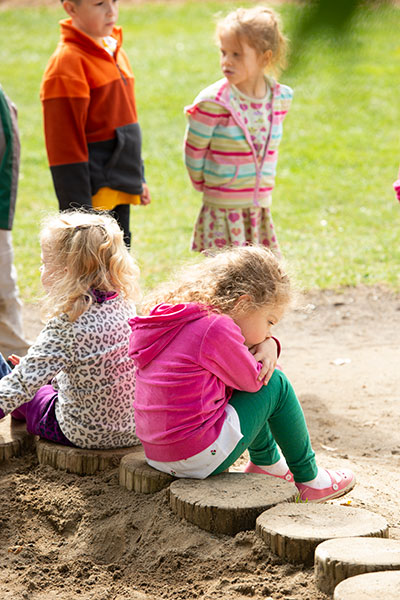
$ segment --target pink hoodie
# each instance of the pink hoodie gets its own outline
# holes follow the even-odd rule
[[[200,452],[212,444],[219,436],[225,417],[224,411],[234,389],[256,393],[263,385],[257,378],[261,368],[245,345],[240,329],[230,317],[211,312],[198,304],[184,304],[174,305],[160,304],[153,309],[149,316],[139,316],[129,321],[132,329],[129,352],[137,367],[134,409],[135,409],[136,433],[142,442],[147,458],[160,461],[174,461],[188,458]]]

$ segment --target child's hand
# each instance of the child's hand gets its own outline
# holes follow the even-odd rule
[[[278,355],[278,348],[277,344],[273,338],[267,338],[266,340],[250,348],[250,351],[257,362],[261,362],[263,366],[258,376],[258,380],[263,382],[266,386],[271,377],[276,366]]]
[[[151,198],[149,189],[146,183],[144,183],[142,184],[143,188],[143,191],[141,195],[141,204],[143,205],[147,205],[151,203]]]
[[[15,366],[19,364],[21,359],[20,357],[14,354],[13,354],[9,356],[8,356],[7,360],[13,365]]]

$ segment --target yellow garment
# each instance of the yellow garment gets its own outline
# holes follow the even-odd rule
[[[108,187],[103,187],[92,197],[92,207],[101,210],[113,210],[117,205],[128,204],[138,205],[141,203],[141,199],[140,195],[129,194],[122,191],[112,189]]]

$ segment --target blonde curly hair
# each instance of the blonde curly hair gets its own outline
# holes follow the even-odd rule
[[[216,34],[218,40],[221,32],[229,32],[235,35],[240,43],[241,40],[245,41],[248,45],[255,49],[257,53],[261,55],[270,50],[272,53],[271,61],[268,67],[274,74],[279,75],[280,71],[286,68],[287,64],[287,60],[288,40],[282,32],[282,27],[280,17],[275,11],[267,7],[261,6],[257,6],[250,8],[239,8],[231,12],[223,18],[217,21]]]
[[[172,304],[187,303],[196,303],[209,307],[214,311],[231,315],[235,314],[236,305],[240,297],[245,296],[249,299],[240,303],[241,310],[250,310],[260,308],[267,305],[274,306],[279,305],[286,306],[291,300],[291,284],[288,276],[272,252],[263,246],[248,246],[232,248],[219,252],[215,255],[207,257],[200,263],[193,263],[185,266],[179,271],[171,282],[160,285],[146,297],[141,308],[142,314],[148,314],[155,305],[162,303]]]
[[[71,321],[74,321],[89,308],[93,301],[90,291],[94,289],[106,292],[116,291],[129,301],[138,301],[140,296],[139,285],[139,268],[123,242],[123,233],[114,218],[105,213],[73,210],[46,217],[43,222],[40,237],[42,251],[51,261],[51,278],[44,301],[42,311],[44,317],[49,318],[66,313]]]

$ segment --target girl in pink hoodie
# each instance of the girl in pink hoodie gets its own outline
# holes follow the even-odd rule
[[[248,448],[250,459],[244,471],[271,475],[295,482],[302,500],[319,502],[345,494],[354,487],[355,477],[350,470],[325,470],[317,467],[302,409],[290,383],[282,371],[275,369],[280,349],[279,343],[271,334],[271,329],[282,317],[291,297],[290,281],[272,252],[263,247],[247,246],[226,251],[205,259],[202,263],[187,266],[177,280],[155,292],[148,300],[143,310],[149,314],[131,319],[130,355],[136,363],[135,417],[137,434],[143,445],[148,465],[178,477],[202,478],[225,471]]]

